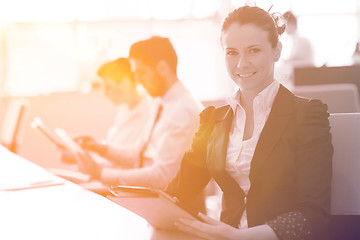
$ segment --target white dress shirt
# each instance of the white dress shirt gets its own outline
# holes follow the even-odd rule
[[[199,115],[203,107],[199,101],[195,100],[181,82],[177,82],[170,88],[164,96],[160,99],[163,109],[160,117],[152,132],[150,141],[144,155],[144,167],[140,168],[126,169],[104,169],[102,172],[102,180],[106,183],[115,184],[142,186],[157,188],[165,188],[175,176],[179,169],[181,160],[185,152],[190,149],[193,137],[199,125]]]
[[[112,162],[125,166],[133,167],[137,165],[139,161],[139,154],[142,147],[150,134],[151,129],[154,122],[158,107],[160,102],[147,95],[144,95],[139,103],[135,107],[131,109],[125,104],[119,105],[113,126],[108,131],[106,139],[107,149],[107,155],[110,157]]]
[[[229,142],[227,150],[226,166],[226,170],[239,185],[246,194],[248,193],[250,186],[249,174],[251,161],[260,135],[271,110],[272,105],[279,88],[279,83],[275,80],[255,97],[253,101],[254,124],[254,128],[252,136],[250,139],[244,140],[243,138],[246,119],[245,111],[241,105],[240,100],[241,91],[239,89],[235,94],[235,95],[229,98],[228,101],[234,113],[234,117],[230,131]],[[247,224],[246,209],[240,221],[240,228],[246,228]],[[246,197],[245,202],[246,204]]]

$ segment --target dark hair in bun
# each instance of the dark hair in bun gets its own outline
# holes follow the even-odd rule
[[[250,24],[248,23],[254,24],[264,30],[268,32],[269,41],[274,49],[276,47],[279,41],[279,35],[285,32],[286,25],[284,20],[281,14],[275,13],[269,13],[270,9],[266,11],[256,6],[250,6],[246,5],[238,8],[229,13],[225,18],[222,24],[221,31],[225,31],[229,26],[230,24],[235,22],[241,24]]]

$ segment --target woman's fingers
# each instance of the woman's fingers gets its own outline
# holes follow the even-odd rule
[[[219,223],[219,221],[212,218],[202,213],[199,213],[198,216],[205,222],[212,225],[218,225]]]
[[[203,229],[198,226],[201,226],[197,223],[204,224],[206,224],[198,221],[196,221],[185,219],[179,219],[179,221],[174,223],[179,230],[194,236],[200,237],[204,239],[211,239],[206,232],[207,231],[203,231]]]
[[[193,229],[188,223],[187,224],[185,220],[181,219],[178,219],[180,220],[174,223],[177,228],[178,229],[184,232],[192,234],[193,233],[192,230]]]
[[[189,234],[197,236],[206,239],[211,240],[226,239],[230,236],[235,236],[233,232],[239,230],[225,223],[218,221],[203,214],[199,214],[199,216],[204,222],[199,221],[197,220],[193,220],[181,218],[175,225],[179,228],[178,229]]]

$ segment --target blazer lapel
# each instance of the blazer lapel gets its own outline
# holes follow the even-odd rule
[[[229,139],[229,134],[234,114],[230,106],[229,106],[227,111],[226,111],[225,115],[221,116],[219,116],[218,121],[215,123],[211,137],[211,143],[212,148],[211,155],[214,156],[214,161],[210,162],[212,169],[222,170],[225,169],[225,163],[224,159],[226,159],[227,147]]]
[[[241,196],[242,192],[241,189],[231,176],[226,172],[225,167],[226,161],[227,149],[229,138],[229,134],[232,122],[234,115],[232,110],[230,106],[226,106],[228,107],[226,112],[219,115],[216,121],[209,141],[208,158],[207,162],[209,171],[211,171],[214,178],[219,185],[223,191],[232,192],[238,192]]]
[[[255,175],[258,180],[261,175],[255,173],[261,169],[261,167],[282,135],[286,127],[292,113],[293,109],[293,94],[284,87],[280,85],[279,91],[275,99],[270,113],[266,123],[260,136],[255,150],[251,165],[249,177],[251,182],[255,181]]]

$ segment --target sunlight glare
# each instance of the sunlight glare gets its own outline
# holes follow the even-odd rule
[[[0,9],[0,21],[9,22],[21,22],[52,21],[70,21],[74,20],[79,8],[81,1],[64,0],[60,1],[34,0],[10,0],[6,1],[2,1]]]
[[[172,19],[176,19],[189,17],[189,16],[191,12],[191,7],[192,1],[190,0],[175,1],[161,0],[153,0],[152,2],[151,9],[151,13],[152,17],[159,19],[168,19],[168,20]]]

